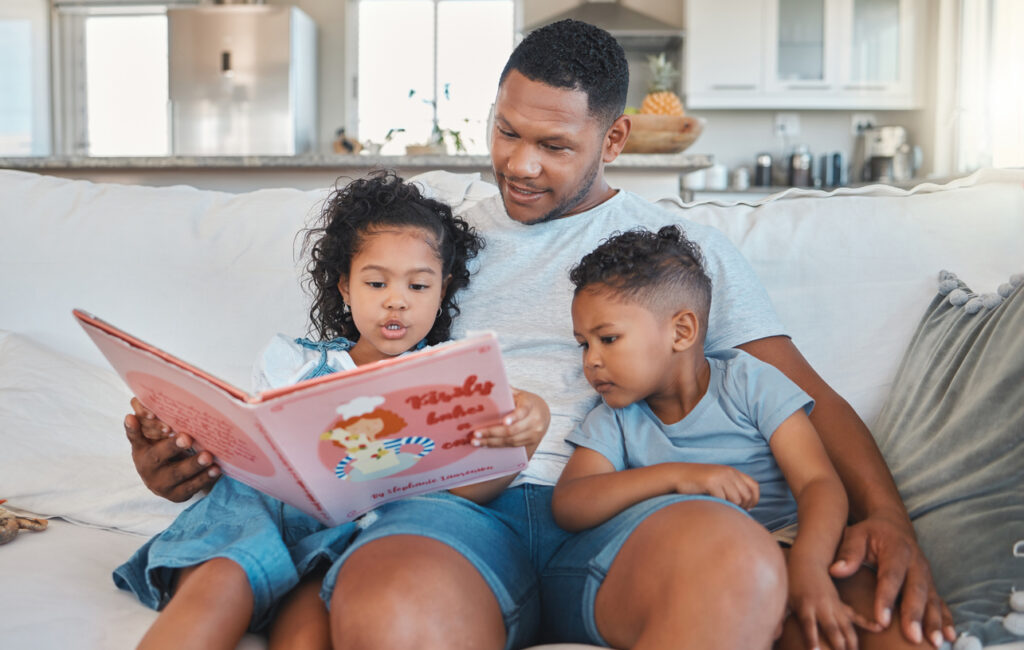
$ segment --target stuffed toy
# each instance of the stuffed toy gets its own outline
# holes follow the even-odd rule
[[[48,524],[48,520],[19,516],[12,512],[0,506],[0,545],[10,542],[17,536],[19,530],[24,529],[38,531],[44,530]],[[5,500],[0,500],[1,504]]]

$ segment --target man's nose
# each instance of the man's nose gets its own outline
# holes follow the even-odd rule
[[[541,166],[535,148],[526,143],[520,142],[514,145],[506,163],[506,168],[508,176],[515,178],[535,178],[540,174]]]

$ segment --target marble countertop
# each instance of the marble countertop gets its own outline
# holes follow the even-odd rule
[[[435,155],[393,156],[371,155],[305,154],[293,156],[176,156],[154,157],[97,157],[75,156],[25,157],[0,157],[0,168],[27,170],[114,169],[158,170],[163,169],[320,169],[353,167],[364,168],[379,167],[470,170],[489,169],[491,165],[490,157],[485,155]],[[622,154],[608,167],[623,170],[668,170],[686,173],[712,166],[713,160],[709,154]]]

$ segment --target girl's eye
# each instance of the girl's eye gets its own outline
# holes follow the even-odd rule
[[[365,283],[370,287],[372,288],[379,289],[386,287],[386,283],[382,282],[370,281]]]
[[[414,283],[409,285],[410,289],[414,291],[423,291],[429,289],[429,285],[423,284],[418,284]]]
[[[584,350],[588,349],[588,345],[586,341],[578,341],[578,347],[579,347]]]
[[[617,340],[618,336],[601,336],[600,339],[601,343],[605,345],[609,345],[613,343]]]

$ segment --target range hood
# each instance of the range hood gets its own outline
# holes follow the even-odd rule
[[[524,29],[524,35],[544,25],[566,19],[573,19],[588,23],[604,29],[617,38],[624,48],[660,50],[678,48],[683,36],[683,30],[675,26],[663,22],[649,15],[625,6],[616,0],[588,0],[569,10],[538,23],[529,26]]]

